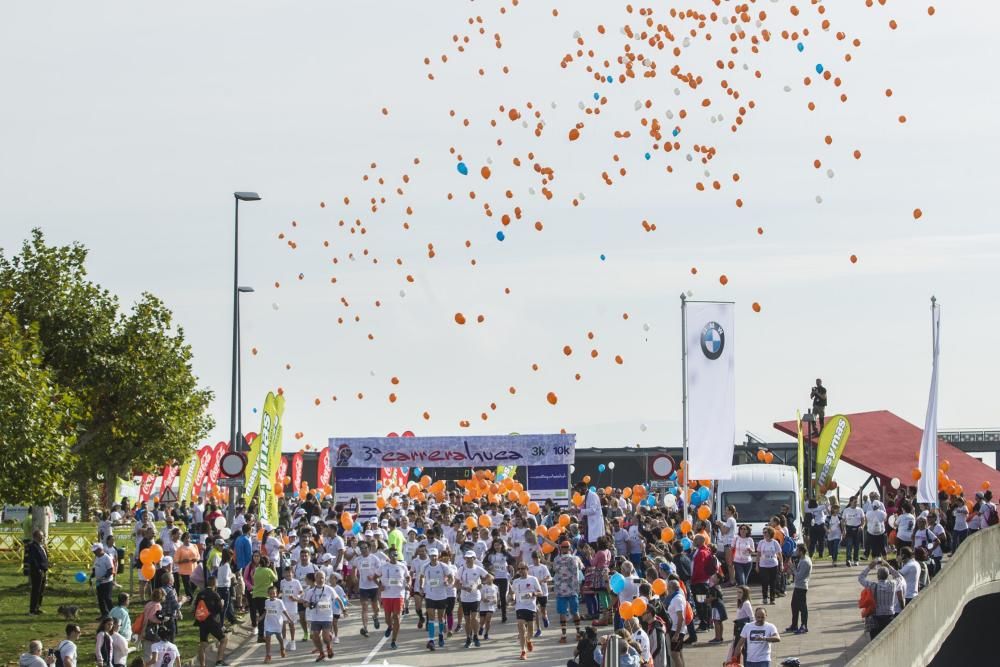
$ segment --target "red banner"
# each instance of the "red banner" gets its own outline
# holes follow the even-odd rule
[[[291,487],[293,492],[297,492],[301,485],[302,480],[303,460],[303,454],[299,452],[293,456],[292,462]]]
[[[274,480],[276,487],[283,488],[284,486],[284,479],[288,471],[289,462],[286,456],[282,456],[280,459],[278,469],[275,480]]]
[[[332,469],[329,456],[329,447],[324,447],[319,457],[317,472],[317,484],[315,488],[322,489],[330,483]]]
[[[408,478],[409,468],[392,468],[382,467],[380,470],[380,480],[384,488],[401,489],[405,488]]]
[[[196,496],[200,495],[205,481],[208,477],[212,467],[214,458],[214,448],[206,445],[198,450],[199,468],[194,481],[194,493]]]
[[[224,455],[229,449],[229,442],[221,441],[213,448],[213,461],[208,473],[207,482],[209,490],[216,488],[220,472],[221,460]]]
[[[141,478],[138,499],[140,503],[146,502],[150,497],[152,493],[156,476],[148,473],[144,473]]]
[[[176,477],[179,471],[179,468],[173,465],[168,464],[163,468],[162,477],[159,493],[160,497],[162,497],[165,490],[171,488]]]

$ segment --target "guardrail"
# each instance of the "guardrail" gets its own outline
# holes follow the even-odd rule
[[[1000,556],[1000,525],[976,532],[962,543],[954,557],[950,559],[941,573],[933,579],[928,587],[920,592],[913,602],[849,663],[847,667],[878,667],[911,665],[922,666],[930,663],[954,628],[968,602],[980,596],[1000,592],[1000,568],[997,563]]]
[[[46,546],[50,562],[57,564],[71,564],[88,563],[94,558],[90,547],[97,539],[96,525],[90,523],[60,525],[51,523]],[[0,531],[0,563],[12,563],[19,566],[23,563],[24,551],[23,530],[18,526],[1,526]],[[131,553],[131,538],[132,530],[126,525],[113,528],[117,543]]]

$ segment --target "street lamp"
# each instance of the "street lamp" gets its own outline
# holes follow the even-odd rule
[[[243,447],[242,438],[238,430],[238,414],[237,410],[238,398],[239,346],[239,295],[241,291],[238,280],[239,220],[239,201],[258,201],[262,198],[255,192],[234,192],[235,208],[234,247],[233,320],[232,368],[230,441],[233,451],[241,451]],[[231,519],[235,503],[235,488],[231,486],[229,514]]]
[[[242,372],[241,365],[242,355],[238,353],[237,360],[237,407],[236,411],[237,417],[237,431],[238,437],[243,438],[242,429]],[[241,345],[241,318],[239,310],[239,303],[237,299],[237,346],[239,351]],[[255,292],[254,288],[249,286],[239,286],[237,289],[238,295],[247,294]]]

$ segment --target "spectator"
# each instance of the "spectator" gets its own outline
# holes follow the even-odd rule
[[[954,524],[951,536],[951,554],[954,555],[958,547],[964,539],[968,536],[969,532],[968,517],[969,519],[969,510],[964,498],[960,496],[952,499],[952,514],[954,518]]]
[[[874,624],[870,630],[870,636],[873,640],[892,620],[900,611],[904,603],[903,592],[905,585],[902,575],[890,565],[884,562],[881,558],[877,558],[868,565],[858,576],[858,580],[862,587],[871,591],[875,599],[876,607],[873,622]],[[867,579],[869,572],[877,566],[877,582],[872,582]]]
[[[594,653],[597,647],[597,632],[591,627],[587,627],[582,634],[578,634],[578,641],[574,653],[574,659],[567,662],[567,667],[600,667],[600,664],[595,661],[594,657]]]
[[[753,568],[753,557],[756,551],[756,546],[754,541],[751,536],[751,527],[747,524],[741,524],[738,529],[738,533],[734,540],[732,548],[736,583],[739,586],[745,586],[748,581],[750,573]]]
[[[240,534],[234,542],[233,546],[235,554],[236,566],[238,570],[243,571],[250,563],[252,558],[253,552],[252,544],[250,539],[251,525],[247,523],[244,523]]]
[[[862,509],[858,507],[858,496],[851,496],[848,506],[843,512],[845,529],[845,559],[848,566],[857,565],[864,529],[865,514]]]
[[[807,511],[812,517],[809,533],[809,540],[808,551],[810,559],[817,549],[821,560],[824,554],[824,549],[826,542],[826,524],[828,513],[826,505],[818,503],[815,498],[811,498],[808,502]]]
[[[111,595],[114,587],[114,577],[115,569],[113,559],[106,553],[102,544],[96,543],[91,546],[95,557],[92,570],[92,574],[96,587],[96,595],[100,613],[98,620],[105,618],[113,606]]]
[[[871,554],[876,558],[881,558],[886,556],[886,524],[887,515],[883,506],[876,493],[875,498],[871,503],[871,509],[866,512],[866,551],[870,548]]]
[[[836,567],[839,554],[840,545],[844,534],[844,521],[838,504],[830,504],[830,515],[828,519],[828,526],[826,536],[828,549],[831,557],[831,566]]]
[[[900,504],[900,513],[896,520],[896,546],[897,550],[906,547],[913,547],[913,537],[916,526],[916,519],[913,513],[913,508],[908,500],[903,500]]]
[[[797,547],[798,562],[795,571],[792,598],[791,602],[792,622],[790,627],[786,628],[786,632],[792,632],[796,634],[803,634],[808,632],[808,609],[807,596],[812,567],[812,560],[807,554],[805,546],[800,543]],[[799,617],[801,613],[801,625],[799,625]]]
[[[914,552],[912,548],[908,546],[902,548],[899,553],[902,564],[899,571],[905,582],[904,605],[908,604],[919,594],[919,583],[921,576],[922,565],[914,558]]]
[[[782,558],[781,547],[774,538],[775,532],[771,526],[766,526],[763,530],[763,538],[757,547],[759,554],[757,569],[761,581],[762,597],[762,604],[775,604],[776,585],[779,567]]]
[[[54,664],[55,658],[51,654],[43,659],[41,655],[43,648],[42,641],[36,640],[29,641],[27,653],[21,655],[18,662],[18,667],[48,667]]]
[[[718,547],[723,554],[723,558],[726,568],[727,586],[736,585],[737,577],[736,573],[734,548],[738,535],[737,520],[738,516],[736,507],[730,503],[725,510],[725,521],[715,520],[715,527],[719,530]]]
[[[758,607],[755,611],[755,621],[744,626],[737,646],[736,653],[741,652],[745,645],[747,658],[744,667],[769,667],[771,659],[771,649],[770,644],[780,642],[780,636],[776,628],[773,624],[766,621],[766,608]]]
[[[119,593],[117,601],[117,605],[110,610],[109,616],[119,622],[121,628],[117,631],[127,640],[131,640],[132,634],[130,614],[128,610],[128,606],[130,597],[128,593]]]
[[[29,614],[34,615],[45,613],[41,606],[47,582],[47,574],[49,567],[47,551],[45,545],[45,534],[38,529],[32,532],[32,540],[27,544],[25,552],[25,574],[29,577],[30,589]]]
[[[114,620],[109,616],[104,618],[100,621],[96,635],[95,652],[97,667],[112,667],[113,663],[113,641],[112,636],[114,633]]]
[[[181,586],[184,592],[187,597],[193,597],[195,590],[191,580],[191,576],[200,559],[200,553],[197,547],[191,543],[191,537],[189,532],[182,532],[180,539],[180,544],[177,545],[174,556],[178,574],[180,578]]]
[[[77,647],[75,642],[79,640],[81,634],[81,630],[79,626],[75,624],[69,624],[65,626],[66,638],[59,643],[55,650],[56,654],[56,663],[58,664],[60,660],[63,667],[78,667],[78,660]]]

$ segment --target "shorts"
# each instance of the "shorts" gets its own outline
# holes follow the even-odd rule
[[[447,600],[436,600],[428,598],[426,600],[426,605],[425,605],[428,610],[434,609],[438,609],[443,610],[447,608]]]
[[[682,634],[680,640],[674,640],[671,633],[670,646],[670,651],[673,653],[681,653],[683,649],[686,636]]]
[[[480,619],[483,619],[487,615],[495,613],[495,610],[492,609],[488,610],[484,610],[480,609],[479,613]]]
[[[535,620],[536,612],[529,610],[517,610],[515,615],[517,620],[532,622]]]
[[[461,601],[461,608],[464,615],[476,613],[479,611],[480,601],[475,601],[469,602]]]
[[[377,598],[378,588],[369,589],[361,588],[359,591],[359,600],[374,600]]]
[[[540,596],[536,597],[537,608],[544,609],[547,607],[548,596]]]
[[[332,628],[332,621],[310,621],[310,631],[314,633],[331,630]]]
[[[297,602],[297,608],[300,613],[302,613],[306,611],[306,605],[303,603],[299,602],[298,604]]]
[[[576,596],[557,597],[557,613],[564,616],[566,615],[579,616],[579,598]]]
[[[208,619],[199,625],[199,638],[201,642],[207,642],[210,635],[221,642],[225,635],[222,627],[218,622],[213,619]]]
[[[403,598],[382,598],[382,606],[386,615],[395,613],[397,614],[401,612],[403,607]]]
[[[265,631],[265,638],[271,637],[275,637],[276,638],[280,641],[282,637],[282,633],[280,632]]]

